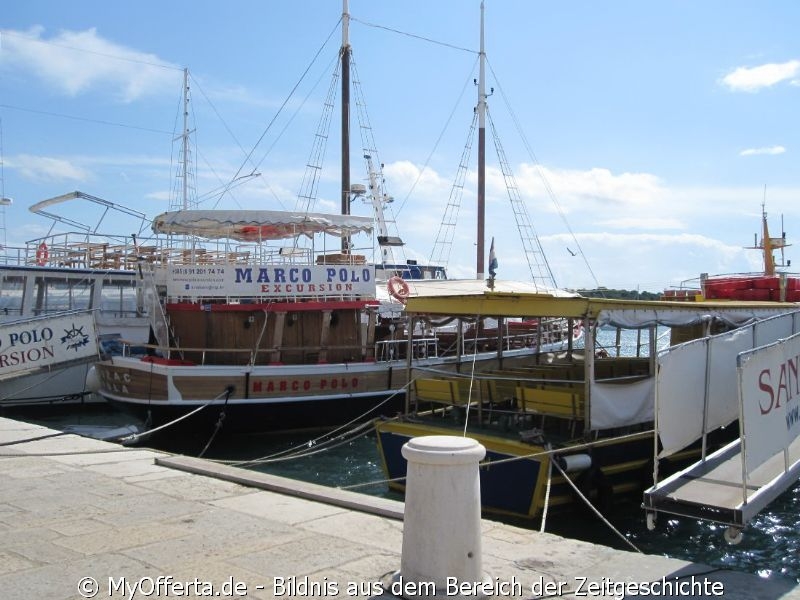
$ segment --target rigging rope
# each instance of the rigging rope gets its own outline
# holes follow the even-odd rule
[[[480,315],[476,315],[475,331],[473,351],[467,400],[467,404],[465,412],[465,419],[464,428],[462,436],[466,438],[469,421],[469,414],[472,398],[473,384],[475,380],[475,369],[478,352],[478,334],[481,322]]]
[[[469,74],[455,103],[452,108],[448,117],[440,133],[435,142],[434,146],[430,152],[411,187],[397,209],[397,216],[399,216],[421,179],[424,173],[428,167],[455,115],[463,97],[470,83],[472,83],[472,76],[478,61],[477,57],[475,61],[470,69]]]
[[[572,230],[566,218],[566,215],[559,203],[553,189],[544,173],[542,166],[532,149],[516,115],[511,107],[507,97],[491,64],[489,64],[489,68],[495,79],[497,87],[511,116],[524,145],[529,155],[541,178],[546,191],[577,247],[583,259],[586,266],[595,282],[596,287],[600,287],[600,283],[592,269],[584,252],[575,234]]]
[[[309,72],[311,68],[330,40],[339,29],[340,18],[336,25],[320,47],[294,86],[254,145],[242,164],[231,179],[231,182],[235,181],[239,176],[247,163],[251,160],[252,155],[275,123],[278,117],[283,111]],[[213,208],[216,208],[226,193],[228,188],[225,188]]]
[[[423,41],[457,50],[475,54],[479,53],[474,50],[439,41],[419,35],[401,31],[384,26],[372,23],[358,19],[350,15],[350,22],[358,22],[366,26],[391,32]]]

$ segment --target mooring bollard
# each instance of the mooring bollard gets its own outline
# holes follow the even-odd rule
[[[401,568],[393,577],[392,594],[409,598],[424,596],[454,597],[467,596],[473,598],[485,596],[481,592],[462,594],[462,590],[488,580],[482,570],[480,486],[478,464],[486,454],[484,446],[470,438],[451,436],[423,436],[411,440],[403,446],[402,453],[408,462],[407,471]]]

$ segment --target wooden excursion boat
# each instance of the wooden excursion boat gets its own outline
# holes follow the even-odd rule
[[[533,353],[536,347],[565,350],[574,340],[545,334],[544,330],[516,332],[474,320],[468,329],[428,322],[409,328],[401,304],[390,297],[384,282],[376,282],[375,269],[358,250],[325,252],[293,244],[310,235],[323,249],[325,236],[354,238],[372,231],[373,219],[359,216],[285,213],[270,211],[188,211],[161,214],[153,223],[155,233],[166,236],[190,233],[193,240],[219,241],[218,249],[198,248],[183,251],[192,262],[180,263],[144,262],[140,294],[156,303],[148,304],[153,336],[149,356],[115,356],[96,364],[97,391],[103,398],[160,426],[193,411],[198,412],[184,424],[208,432],[200,423],[213,423],[225,412],[224,431],[265,431],[327,428],[352,421],[402,411],[408,364],[456,370],[475,363],[480,368],[496,366],[498,347],[504,345],[510,360]],[[435,295],[445,282],[433,279],[405,282],[410,296]],[[261,243],[248,242],[254,227]],[[279,238],[276,245],[267,244],[269,235]],[[155,246],[154,254],[166,252]]]
[[[411,320],[487,315],[501,322],[510,317],[535,318],[556,317],[582,323],[585,336],[580,348],[564,352],[541,352],[513,365],[498,357],[499,368],[481,373],[448,373],[432,369],[412,368],[409,376],[412,392],[406,413],[398,418],[377,420],[375,426],[386,475],[392,487],[402,491],[407,465],[400,448],[413,437],[428,435],[468,435],[484,445],[488,453],[480,468],[482,504],[487,512],[531,518],[540,517],[545,506],[554,508],[572,505],[580,496],[565,478],[573,479],[577,489],[597,505],[607,508],[615,495],[640,491],[652,483],[654,446],[653,425],[658,362],[664,354],[656,351],[657,327],[670,327],[673,345],[798,309],[795,303],[726,301],[683,302],[606,300],[519,293],[501,293],[487,289],[483,295],[409,298],[407,309]],[[604,347],[596,342],[602,328],[633,329],[640,340],[626,355],[618,340]],[[662,472],[681,465],[701,452],[699,446],[677,450],[659,466]],[[735,427],[726,431],[702,432],[710,448],[719,442],[720,436],[735,435]],[[717,366],[734,380],[735,354],[732,361]],[[706,387],[700,383],[692,392],[702,395]],[[787,331],[770,331],[770,335],[787,335]]]

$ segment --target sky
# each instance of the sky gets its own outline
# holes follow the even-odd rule
[[[765,205],[772,236],[800,237],[800,46],[797,41],[800,3],[792,1],[591,1],[485,0],[486,82],[490,117],[515,184],[558,286],[573,289],[601,287],[657,291],[710,274],[758,271],[762,256],[752,249]],[[52,222],[27,210],[35,202],[76,190],[140,211],[150,219],[176,204],[184,69],[189,69],[193,200],[199,208],[293,210],[314,148],[341,40],[342,0],[137,1],[130,2],[31,0],[5,3],[0,20],[0,132],[2,136],[2,196],[14,201],[0,210],[0,245],[19,246],[48,233]],[[371,131],[391,202],[388,220],[407,245],[394,258],[429,262],[454,187],[464,184],[447,265],[450,277],[475,277],[477,141],[472,142],[463,178],[458,177],[477,99],[480,0],[350,0],[350,44],[365,111],[353,111],[352,183],[368,183],[358,131]],[[491,129],[487,133],[486,252],[494,237],[500,279],[530,278]],[[337,93],[320,178],[317,212],[339,212],[340,149]],[[64,206],[61,214],[95,227],[100,215],[90,206],[79,202]],[[142,225],[112,214],[102,221],[102,230],[137,231]],[[352,213],[370,215],[368,205],[356,198]],[[799,260],[792,245],[784,258]]]

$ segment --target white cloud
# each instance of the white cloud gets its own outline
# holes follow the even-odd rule
[[[681,230],[686,229],[686,224],[679,219],[672,217],[664,217],[655,216],[651,217],[624,217],[597,221],[597,226],[615,229],[648,230]]]
[[[778,145],[776,146],[766,147],[746,149],[740,152],[740,156],[765,155],[776,155],[785,153],[786,151],[785,147]]]
[[[84,182],[90,178],[90,173],[73,162],[63,159],[49,157],[25,155],[20,155],[6,162],[6,167],[17,170],[22,177],[28,180],[36,182],[56,182],[61,181]]]
[[[800,74],[800,60],[793,60],[783,63],[770,63],[754,67],[739,67],[721,79],[721,83],[734,91],[756,92],[763,88],[772,86],[787,80],[792,81]]]
[[[616,173],[603,167],[583,170],[514,165],[518,185],[558,284],[567,287],[591,287],[601,285],[657,291],[700,276],[700,272],[725,273],[758,270],[758,257],[742,248],[752,241],[751,234],[759,229],[760,204],[764,191],[759,187],[675,187],[651,173]],[[421,253],[423,262],[438,230],[453,179],[428,168],[417,183],[403,215],[397,222],[408,258]],[[496,237],[501,276],[510,279],[529,279],[524,251],[502,188],[502,176],[491,169],[487,170],[487,246],[491,235]],[[471,182],[466,186],[447,269],[451,277],[473,277],[475,270],[475,230],[474,187]],[[773,187],[766,192],[772,217],[796,214],[797,189]],[[409,163],[388,164],[384,172],[392,174],[392,189],[412,187],[420,170]],[[545,176],[563,210],[568,228],[554,213],[539,171]],[[588,268],[581,255],[573,255],[580,248],[588,259]]]
[[[588,200],[604,206],[615,206],[631,208],[656,205],[662,201],[665,195],[665,189],[662,181],[657,176],[646,173],[626,173],[616,174],[605,168],[593,168],[588,170],[554,169],[525,164],[519,168],[518,182],[520,189],[525,191],[525,196],[547,195],[547,191],[543,182],[543,178],[547,181],[562,209],[569,213],[571,209],[585,208]]]
[[[123,102],[131,102],[141,97],[168,90],[172,93],[175,89],[178,76],[175,71],[177,67],[152,54],[140,52],[114,43],[101,37],[94,28],[83,31],[63,31],[46,39],[43,27],[36,27],[26,31],[3,31],[3,51],[0,55],[0,66],[26,71],[69,96],[76,96],[101,87],[110,88]]]

